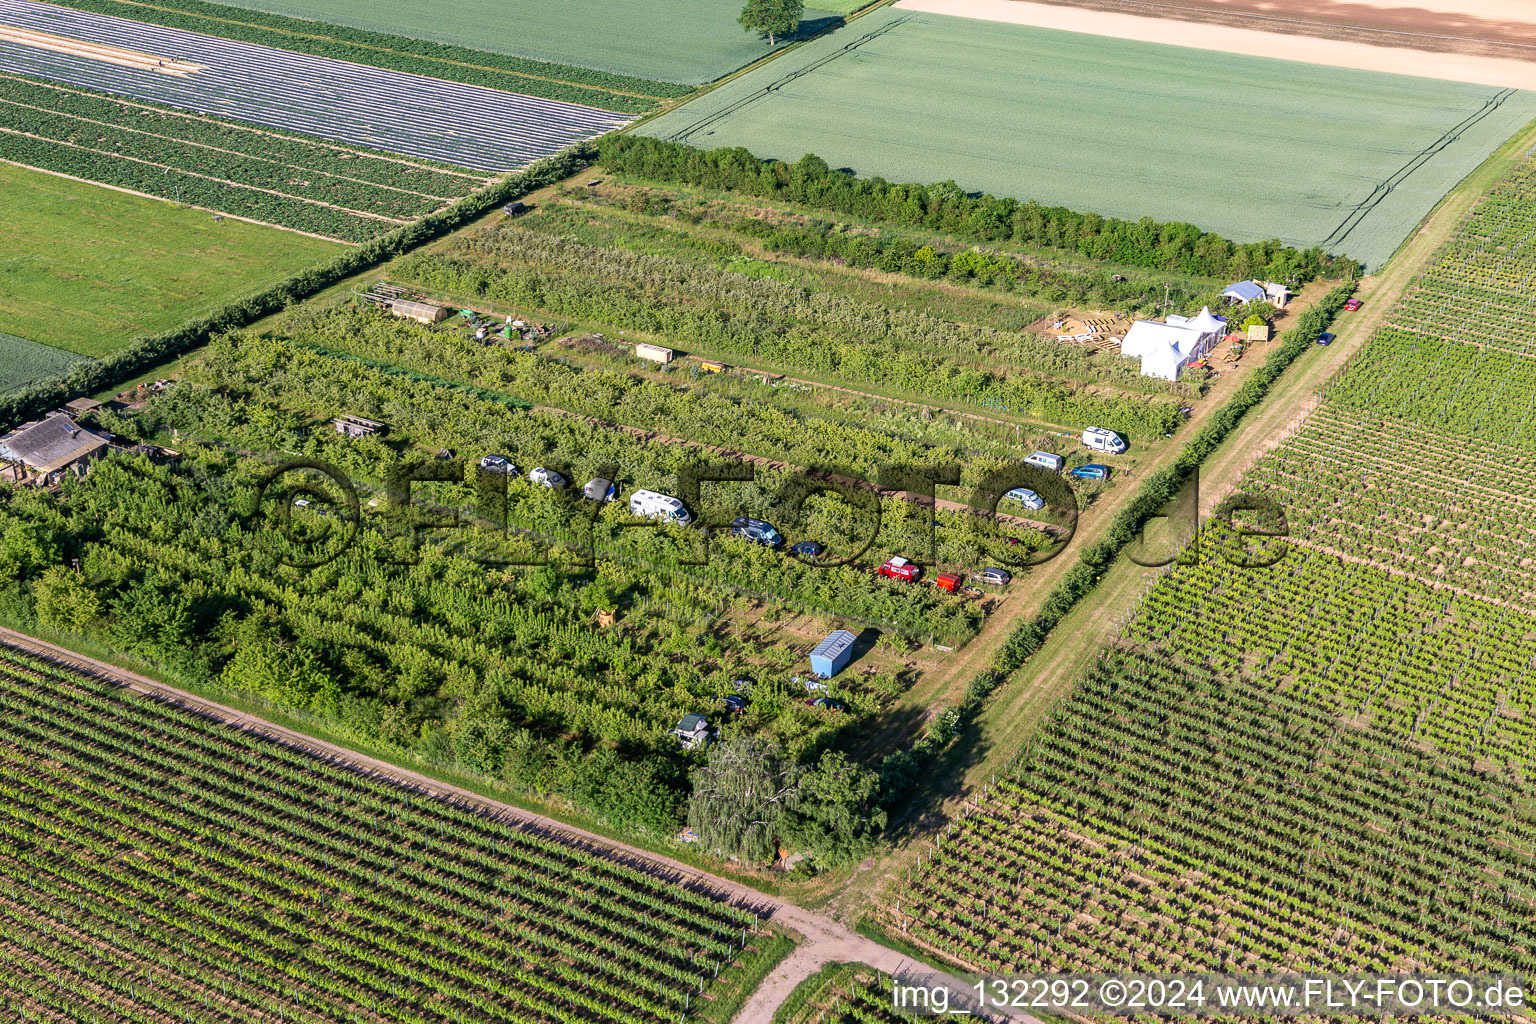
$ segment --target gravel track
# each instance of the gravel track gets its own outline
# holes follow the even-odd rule
[[[89,88],[199,112],[494,173],[519,169],[581,140],[595,137],[629,122],[628,117],[588,107],[380,69],[23,0],[0,0],[0,25],[148,53],[158,58],[202,65],[207,69],[175,76],[71,53],[0,40],[0,70]]]

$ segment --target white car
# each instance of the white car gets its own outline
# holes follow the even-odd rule
[[[551,489],[562,489],[566,486],[566,482],[562,475],[557,472],[541,467],[532,470],[529,475],[529,480],[534,484]]]
[[[1021,487],[1013,489],[1005,493],[1005,498],[1017,502],[1028,509],[1035,510],[1044,509],[1045,501],[1033,490]]]
[[[488,471],[495,473],[507,475],[516,474],[518,469],[505,455],[491,454],[483,457],[480,461],[479,465]]]

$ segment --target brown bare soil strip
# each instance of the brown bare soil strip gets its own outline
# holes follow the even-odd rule
[[[1354,32],[1335,26],[1311,36],[1203,20],[1189,21],[1129,12],[1127,7],[1097,8],[1089,4],[1114,0],[1056,0],[898,0],[897,8],[1229,53],[1248,53],[1304,63],[1522,89],[1536,88],[1536,58],[1536,51],[1516,47],[1501,55],[1486,55],[1425,48],[1430,38],[1401,36],[1392,37],[1413,45],[1384,43],[1380,33]]]
[[[1352,3],[1335,0],[1292,0],[1283,6],[1266,0],[1036,0],[1046,4],[1235,27],[1318,38],[1338,38],[1341,33],[1362,43],[1482,56],[1536,59],[1536,6],[1514,0],[1467,0],[1457,3],[1440,0],[1395,3],[1388,0],[1361,0]]]

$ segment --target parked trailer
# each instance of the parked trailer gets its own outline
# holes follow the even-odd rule
[[[673,360],[674,356],[673,350],[648,344],[637,344],[634,351],[636,356],[663,364],[668,364]]]

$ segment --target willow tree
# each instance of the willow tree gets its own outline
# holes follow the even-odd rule
[[[688,809],[688,823],[708,849],[720,855],[750,863],[762,863],[775,859],[785,813],[797,803],[803,769],[776,744],[757,737],[734,737],[710,747],[705,765],[693,772],[693,790]]]

